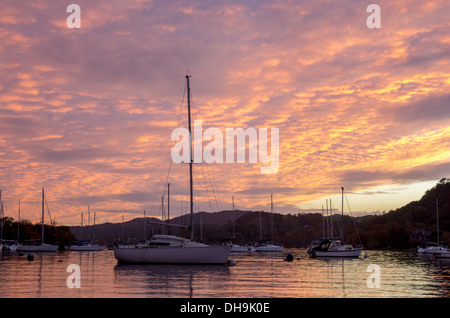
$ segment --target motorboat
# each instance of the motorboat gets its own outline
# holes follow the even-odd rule
[[[337,239],[325,239],[320,242],[316,243],[308,248],[308,253],[313,257],[342,257],[340,258],[349,257],[359,257],[364,247],[354,247],[348,244],[343,244],[341,240]]]

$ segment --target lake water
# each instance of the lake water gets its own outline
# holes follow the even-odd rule
[[[419,298],[448,298],[450,294],[450,260],[435,260],[408,252],[365,251],[369,257],[354,259],[310,259],[304,249],[285,249],[295,257],[291,263],[284,260],[284,254],[233,254],[229,256],[236,261],[236,266],[166,265],[118,265],[113,252],[109,250],[98,252],[79,252],[69,251],[50,254],[33,253],[34,261],[28,261],[26,256],[8,255],[2,254],[0,262],[0,298],[7,298],[249,298],[400,298],[408,297]],[[66,271],[70,264],[78,264],[80,271],[80,288],[68,288],[67,281],[72,272]]]

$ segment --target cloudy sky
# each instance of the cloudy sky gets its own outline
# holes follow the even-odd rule
[[[171,217],[185,214],[188,207],[188,166],[171,162],[170,152],[174,144],[170,136],[175,127],[187,127],[185,77],[189,69],[195,119],[202,120],[203,129],[218,128],[225,134],[226,128],[279,128],[279,170],[273,174],[260,174],[261,163],[194,164],[196,210],[213,211],[230,208],[233,195],[237,208],[270,210],[270,194],[274,194],[275,212],[288,213],[320,209],[329,198],[340,209],[340,186],[345,187],[349,204],[345,212],[370,212],[394,209],[416,199],[443,177],[450,177],[450,3],[446,1],[338,0],[334,1],[214,0],[94,0],[27,1],[1,0],[0,7],[0,185],[6,216],[17,218],[19,197],[21,201],[21,216],[33,222],[39,221],[41,192],[44,187],[51,217],[59,224],[79,224],[81,212],[96,211],[97,222],[116,222],[144,215],[160,215],[165,185],[170,182]],[[68,28],[66,8],[73,2],[81,7],[81,29]],[[381,7],[381,28],[368,28],[366,8],[373,2]]]

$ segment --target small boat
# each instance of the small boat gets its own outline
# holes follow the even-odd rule
[[[253,246],[250,247],[250,251],[255,252],[283,252],[283,247],[281,246],[276,245],[272,244],[269,244],[269,241],[261,240],[256,242],[255,242]]]
[[[435,258],[440,258],[438,259],[444,258],[448,258],[446,259],[450,258],[450,250],[447,248],[445,248],[439,252],[434,252],[433,255]]]
[[[437,230],[437,243],[428,243],[428,245],[424,246],[420,246],[417,248],[417,252],[422,255],[433,255],[437,253],[444,254],[448,250],[447,248],[440,245],[439,232],[439,208],[438,200],[436,197],[436,210]]]
[[[363,249],[363,245],[354,247],[348,244],[345,244],[341,238],[333,236],[333,231],[331,225],[331,234],[329,237],[322,239],[318,239],[312,242],[312,243],[307,250],[308,254],[312,257],[327,257],[350,258],[354,258],[359,257]],[[341,187],[342,191],[342,217],[344,214],[343,207],[344,193],[344,189],[345,188]],[[330,207],[331,209],[331,202]],[[328,212],[328,206],[327,209]]]
[[[54,245],[46,244],[44,242],[44,205],[45,200],[44,189],[42,189],[42,228],[41,239],[41,243],[30,243],[29,245],[25,245],[17,246],[16,251],[19,252],[57,252],[57,251],[59,247],[58,245]]]
[[[97,244],[93,244],[88,240],[81,240],[74,242],[69,248],[70,251],[101,251],[105,249],[106,245]],[[80,236],[81,238],[81,235],[83,227],[83,213],[81,213],[81,215]],[[90,216],[90,208],[88,205],[88,213]],[[94,213],[94,228],[95,226],[95,211]],[[95,235],[95,231],[94,229],[94,233]]]
[[[261,240],[262,234],[262,224],[261,213],[260,215],[260,240],[256,242],[255,242],[253,246],[251,246],[251,251],[254,252],[283,252],[283,246],[281,246],[273,244],[268,243],[273,241],[273,239]],[[274,210],[273,199],[273,195],[271,195],[271,232],[272,238],[274,237],[273,224],[273,216]]]
[[[308,248],[308,253],[313,257],[338,257],[343,258],[348,257],[352,258],[353,257],[359,257],[363,249],[362,247],[354,247],[351,245],[343,244],[341,240],[337,239],[324,239],[323,241],[317,242]]]
[[[58,248],[58,246],[57,245],[53,245],[42,243],[30,243],[29,245],[25,245],[17,247],[16,250],[18,252],[57,252]]]
[[[1,243],[2,247],[1,250],[5,251],[14,252],[17,250],[17,247],[21,246],[19,242],[18,244],[18,241],[10,240],[5,240],[1,241]]]
[[[107,245],[103,245],[93,244],[88,241],[76,241],[78,242],[74,242],[74,244],[69,247],[69,250],[72,251],[101,251],[105,249]]]
[[[431,255],[437,253],[441,253],[447,251],[447,248],[446,248],[442,246],[422,246],[417,248],[417,250],[419,254],[424,254]]]
[[[249,249],[248,246],[242,246],[237,244],[233,244],[232,243],[230,252],[248,252]]]

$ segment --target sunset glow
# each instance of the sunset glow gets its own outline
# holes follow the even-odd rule
[[[345,188],[352,212],[390,211],[418,198],[443,177],[450,177],[450,3],[446,1],[378,1],[381,11],[381,28],[369,29],[366,24],[368,1],[208,1],[124,0],[28,1],[1,0],[0,9],[0,183],[6,216],[17,218],[19,197],[21,201],[21,218],[36,222],[40,220],[41,189],[45,188],[51,217],[59,224],[76,225],[88,206],[96,212],[97,222],[117,222],[143,216],[159,216],[165,184],[171,183],[171,216],[186,214],[188,203],[188,169],[186,165],[171,163],[170,152],[174,144],[170,134],[178,126],[187,128],[185,86],[186,71],[191,75],[194,119],[203,121],[203,129],[219,128],[225,137],[225,128],[279,128],[279,166],[276,174],[260,174],[261,163],[195,164],[196,211],[210,212],[230,208],[233,195],[238,209],[270,210],[270,194],[274,195],[276,212],[291,213],[321,209],[328,197],[339,203],[340,187]],[[81,29],[67,28],[67,6],[74,2],[81,7]]]

